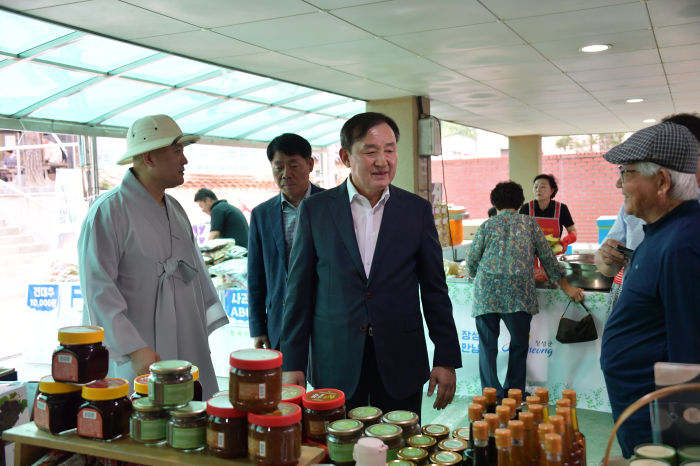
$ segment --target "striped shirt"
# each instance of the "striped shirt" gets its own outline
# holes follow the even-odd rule
[[[290,253],[297,225],[298,211],[298,207],[296,207],[285,198],[284,194],[280,192],[281,199],[283,227],[285,244],[285,253],[287,266],[289,265]],[[309,183],[304,199],[309,198],[311,191],[311,183]]]

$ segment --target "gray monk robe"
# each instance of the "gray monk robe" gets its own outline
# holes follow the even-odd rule
[[[110,353],[110,376],[122,377],[131,381],[135,376],[127,354],[145,347],[153,348],[163,359],[184,359],[198,366],[206,400],[218,389],[210,354],[208,334],[228,321],[195,242],[192,227],[181,205],[172,197],[166,194],[164,207],[158,204],[129,169],[120,186],[99,197],[92,205],[83,223],[78,245],[81,290],[84,298],[83,322],[104,327],[106,345]]]

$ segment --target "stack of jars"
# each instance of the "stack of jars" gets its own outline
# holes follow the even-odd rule
[[[557,400],[555,410],[550,413],[549,394],[547,388],[537,388],[534,396],[528,396],[524,403],[520,389],[508,390],[508,395],[498,406],[495,388],[488,387],[483,389],[483,396],[474,397],[469,407],[469,446],[467,454],[473,466],[501,466],[520,465],[525,466],[550,465],[582,466],[586,464],[586,453],[585,438],[578,428],[578,421],[576,411],[576,391],[568,389],[563,391],[561,399]]]

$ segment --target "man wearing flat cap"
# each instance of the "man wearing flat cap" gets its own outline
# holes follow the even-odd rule
[[[191,225],[182,206],[164,191],[184,183],[184,167],[187,162],[183,151],[184,145],[195,142],[199,137],[184,135],[174,120],[166,115],[153,115],[136,120],[127,132],[127,150],[117,164],[132,164],[118,187],[100,196],[91,206],[82,226],[78,247],[81,289],[84,297],[83,323],[102,326],[105,330],[104,341],[110,353],[110,375],[131,380],[136,376],[149,372],[149,365],[156,361],[176,359],[188,361],[199,367],[199,377],[205,399],[218,390],[208,343],[208,334],[228,321],[198,250]]]
[[[644,239],[636,249],[629,265],[621,294],[605,326],[602,339],[601,362],[614,419],[618,418],[625,408],[644,395],[654,390],[654,367],[655,362],[700,363],[700,206],[697,201],[698,187],[695,175],[698,163],[698,142],[686,126],[665,122],[641,130],[603,156],[607,161],[619,165],[621,186],[626,213],[640,218],[646,222]],[[640,410],[623,423],[617,435],[624,456],[629,458],[635,445],[652,441],[649,412]]]

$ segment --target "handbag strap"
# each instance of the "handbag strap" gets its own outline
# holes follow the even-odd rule
[[[576,302],[569,300],[564,312],[563,312],[561,317],[563,318],[569,307],[572,303],[577,304],[578,304],[583,307],[586,312],[590,315],[591,315],[591,311],[588,308],[582,301],[580,302]]]

